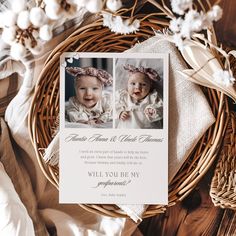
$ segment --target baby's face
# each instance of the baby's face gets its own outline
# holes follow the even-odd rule
[[[151,83],[149,79],[147,78],[146,78],[145,74],[138,72],[136,73],[130,74],[128,82],[128,93],[134,100],[138,101],[146,97],[150,91],[151,87]]]
[[[95,77],[91,76],[82,76],[78,79],[76,91],[76,96],[80,104],[84,105],[86,108],[90,108],[94,107],[101,98],[102,96],[102,84],[100,80]]]

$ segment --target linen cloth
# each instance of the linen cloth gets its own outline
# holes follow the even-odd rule
[[[1,184],[2,192],[6,192],[3,198],[4,194],[0,194],[0,200],[1,203],[0,208],[0,212],[2,212],[2,216],[0,221],[3,226],[7,219],[12,226],[8,232],[2,231],[0,226],[0,235],[29,235],[33,235],[35,229],[35,235],[47,235],[47,231],[43,222],[37,211],[37,204],[34,192],[33,191],[30,178],[26,169],[23,161],[20,157],[21,150],[15,144],[11,139],[9,133],[8,128],[3,118],[0,118],[0,128],[1,132],[0,137],[0,164],[5,166],[5,172],[1,167],[0,173],[5,179],[1,178],[0,182]],[[8,223],[2,228],[9,229]],[[22,206],[25,206],[27,210],[23,211],[24,210]],[[19,222],[19,227],[13,227],[18,224]],[[9,181],[12,181],[14,185],[14,190],[12,183]],[[14,216],[14,221],[12,221],[12,216]],[[31,232],[33,234],[27,234],[27,232]],[[21,224],[21,220],[22,222],[26,221],[25,223]],[[4,210],[1,206],[5,206]],[[8,177],[4,177],[5,174]],[[9,216],[8,220],[6,216]],[[30,223],[31,221],[31,227],[29,223]],[[23,203],[22,205],[21,200]],[[16,231],[21,230],[18,232]]]
[[[15,191],[14,187],[10,179],[6,173],[3,166],[1,162],[0,163],[0,205],[0,229],[1,235],[10,236],[10,235],[19,236],[23,235],[28,236],[34,236],[34,230],[32,222],[30,218],[24,205],[23,205]]]
[[[8,105],[12,99],[17,93],[18,84],[18,78],[17,74],[12,74],[11,76],[4,79],[0,80],[0,116],[4,116],[5,112],[6,109]]]

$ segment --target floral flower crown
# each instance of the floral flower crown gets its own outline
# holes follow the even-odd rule
[[[113,80],[111,75],[107,72],[106,71],[101,69],[97,69],[93,67],[83,67],[85,68],[77,67],[68,67],[67,66],[66,71],[75,78],[75,80],[79,79],[80,76],[93,76],[97,78],[101,81],[104,86],[107,86],[112,85]]]
[[[160,80],[160,77],[156,70],[155,70],[151,68],[146,68],[142,66],[138,67],[134,67],[133,65],[128,64],[124,66],[124,69],[127,70],[132,73],[136,73],[139,72],[145,74],[151,81],[155,81],[156,82]]]

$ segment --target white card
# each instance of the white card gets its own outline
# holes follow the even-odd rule
[[[60,203],[101,204],[168,204],[168,71],[168,54],[134,53],[62,53],[60,64],[60,189]]]

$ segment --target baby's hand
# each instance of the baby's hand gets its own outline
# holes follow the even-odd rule
[[[92,119],[87,122],[89,125],[101,124],[104,123],[102,120],[95,118],[97,119]]]
[[[124,111],[120,113],[119,119],[124,121],[128,119],[129,119],[130,115],[129,112],[125,111]]]
[[[89,125],[95,125],[96,124],[96,120],[94,119],[92,119],[87,122]]]
[[[154,116],[156,112],[155,109],[148,107],[150,108],[145,109],[145,111],[144,111],[147,116],[152,117]]]

